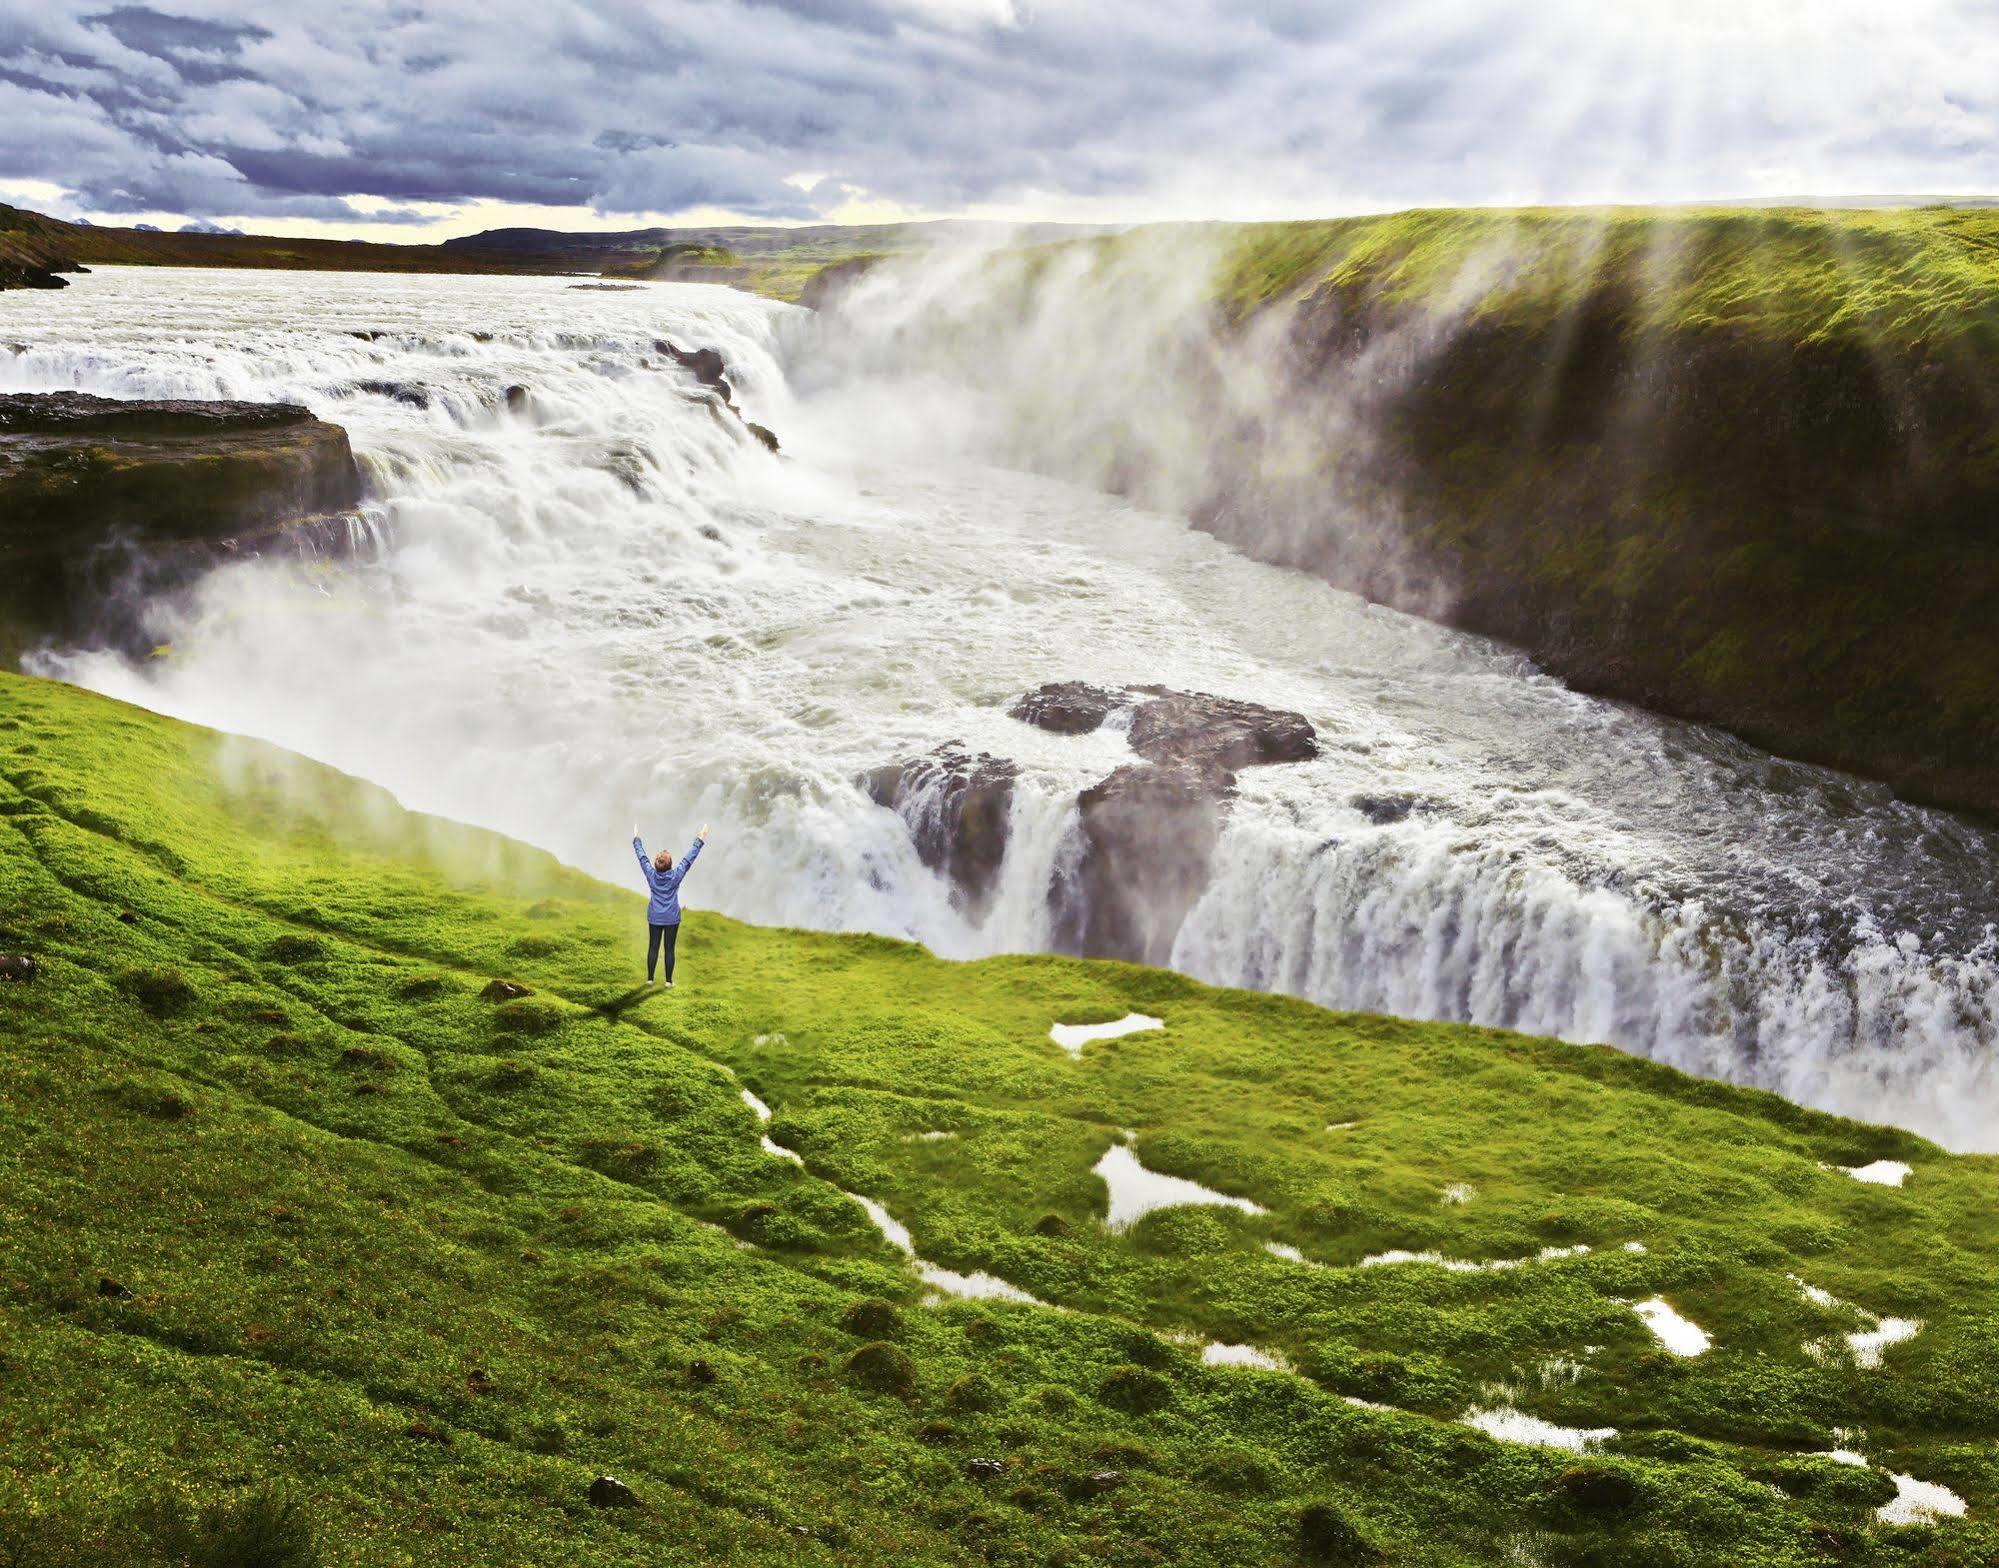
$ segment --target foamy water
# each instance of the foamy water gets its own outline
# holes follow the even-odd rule
[[[0,294],[0,389],[298,400],[348,428],[370,479],[380,552],[348,563],[246,562],[220,569],[156,627],[171,656],[136,665],[111,654],[51,654],[40,667],[165,712],[271,739],[386,785],[409,805],[513,833],[603,877],[632,882],[630,823],[676,849],[705,819],[715,830],[684,899],[750,919],[911,936],[953,957],[1050,945],[1049,887],[1073,850],[1073,795],[1130,756],[1119,733],[1054,737],[1004,716],[1011,697],[1048,679],[1165,683],[1298,709],[1319,728],[1319,760],[1246,772],[1209,889],[1177,939],[1174,964],[1204,979],[1291,991],[1323,1002],[1598,1040],[1834,1109],[1904,1122],[1961,1147],[1999,1147],[1992,834],[1841,777],[1772,760],[1730,739],[1568,692],[1514,655],[1239,556],[1182,523],[1070,485],[982,466],[964,455],[950,383],[843,382],[838,364],[816,364],[801,397],[791,309],[716,288],[667,284],[627,293],[573,291],[560,279],[431,278],[100,269],[59,295]],[[857,774],[951,739],[1021,763],[1009,852],[988,911],[970,921],[916,856],[901,821],[854,787]],[[786,456],[772,459],[652,346],[656,337],[724,352],[746,414],[778,430]]]

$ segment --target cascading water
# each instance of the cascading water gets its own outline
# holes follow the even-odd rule
[[[0,389],[296,400],[347,426],[371,481],[370,548],[348,559],[237,562],[158,615],[161,659],[51,651],[39,667],[166,712],[276,741],[387,785],[410,805],[504,830],[603,876],[630,881],[629,824],[672,848],[705,819],[715,832],[687,900],[751,919],[914,936],[953,956],[1048,945],[1048,890],[1074,853],[1074,794],[1132,757],[1119,731],[1055,736],[1005,717],[1012,696],[1043,681],[1148,682],[1245,698],[1306,714],[1323,740],[1317,761],[1245,771],[1208,890],[1179,934],[1174,963],[1205,979],[1289,990],[1324,1002],[1598,1039],[1839,1110],[1902,1121],[1961,1147],[1999,1147],[1992,834],[1957,819],[1900,805],[1879,788],[1768,758],[1726,737],[1567,692],[1511,654],[1239,556],[1181,521],[943,452],[957,409],[949,388],[820,374],[810,395],[794,394],[780,362],[785,308],[712,287],[573,292],[561,279],[413,278],[101,269],[59,296],[0,295]],[[858,775],[948,741],[1019,763],[1006,861],[975,920],[918,859],[904,823],[855,787]],[[720,348],[745,409],[786,441],[775,460],[655,345]]]

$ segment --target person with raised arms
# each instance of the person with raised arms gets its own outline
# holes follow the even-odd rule
[[[708,829],[705,824],[677,865],[669,851],[649,858],[636,825],[632,844],[650,893],[648,916],[647,985],[655,984],[655,971],[664,950],[664,984],[668,989],[674,986],[675,951],[682,914],[678,890],[705,843]]]

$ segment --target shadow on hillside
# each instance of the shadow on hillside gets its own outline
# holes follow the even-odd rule
[[[625,1011],[652,993],[652,989],[644,985],[637,985],[617,997],[595,1004],[595,1010],[602,1015],[615,1020],[619,1019]]]

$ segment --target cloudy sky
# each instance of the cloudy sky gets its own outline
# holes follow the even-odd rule
[[[256,230],[419,240],[518,222],[596,229],[678,220],[852,221],[959,214],[1103,220],[1311,215],[1423,204],[1999,191],[1999,9],[1988,0],[849,0],[157,0],[100,7],[89,0],[0,0],[0,199],[102,222],[214,222]]]

